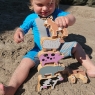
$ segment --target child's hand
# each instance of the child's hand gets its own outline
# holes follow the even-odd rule
[[[63,28],[64,26],[65,28],[74,24],[75,22],[75,17],[72,15],[70,14],[66,16],[57,17],[55,20],[55,21],[58,26]]]
[[[14,40],[16,43],[20,43],[20,42],[24,41],[24,35],[23,31],[19,28],[18,28],[15,33],[14,36]]]

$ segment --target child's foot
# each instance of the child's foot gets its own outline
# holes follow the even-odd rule
[[[5,95],[5,86],[2,84],[0,84],[0,95]]]
[[[14,92],[14,88],[10,86],[7,87],[2,84],[0,84],[0,95],[15,95],[13,94]]]
[[[95,68],[91,69],[88,69],[87,71],[87,75],[90,77],[95,78]]]

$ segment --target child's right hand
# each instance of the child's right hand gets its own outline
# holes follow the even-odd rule
[[[20,42],[24,41],[24,34],[21,28],[18,28],[15,33],[14,36],[14,40],[16,43],[20,43]]]

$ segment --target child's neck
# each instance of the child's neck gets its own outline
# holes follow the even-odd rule
[[[45,19],[49,18],[53,19],[52,13],[51,15],[47,16],[48,17],[43,17],[39,15],[38,16],[43,19]]]

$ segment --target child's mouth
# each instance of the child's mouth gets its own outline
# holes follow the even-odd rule
[[[47,12],[41,12],[42,15],[47,15],[49,13]]]

